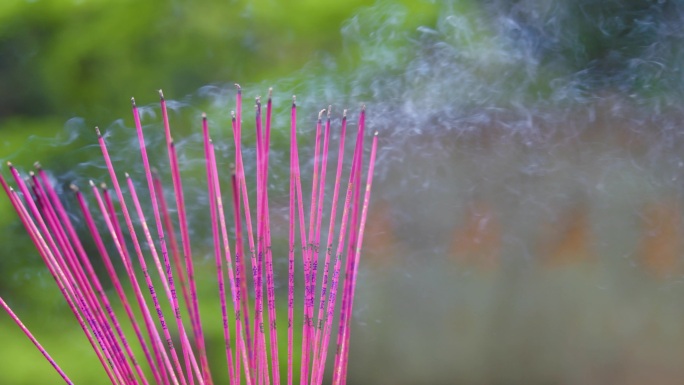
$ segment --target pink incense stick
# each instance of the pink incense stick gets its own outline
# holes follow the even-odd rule
[[[294,144],[296,141],[296,100],[294,95],[291,110],[291,129],[290,152],[290,175],[289,198],[289,222],[288,245],[289,252],[288,255],[288,331],[287,360],[287,384],[292,385],[293,381],[293,363],[294,315],[295,277],[295,214],[296,189],[295,186],[295,171]]]
[[[172,365],[158,331],[155,326],[150,310],[144,298],[133,267],[132,260],[126,248],[122,231],[113,202],[105,185],[102,186],[103,191],[102,196],[92,180],[90,184],[94,195],[118,253],[123,262],[127,274],[144,320],[157,361],[163,360],[164,365],[159,367],[163,379],[167,380],[167,376],[169,376],[174,385],[179,383]]]
[[[119,202],[137,256],[158,316],[162,330],[181,384],[186,384],[186,382],[175,347],[158,299],[154,285],[151,279],[143,253],[134,228],[133,223],[126,204],[110,157],[104,140],[98,129],[98,139],[113,186],[118,198]],[[167,283],[163,278],[162,283]],[[161,265],[157,268],[161,271]],[[163,271],[161,275],[163,277]]]
[[[82,304],[92,317],[92,326],[101,338],[102,344],[110,353],[113,364],[121,374],[125,382],[129,383],[132,379],[132,375],[111,330],[111,326],[105,318],[103,309],[97,301],[94,291],[83,271],[75,260],[76,258],[74,250],[66,239],[65,233],[56,219],[56,215],[53,208],[46,199],[46,195],[41,186],[36,184],[37,180],[34,173],[30,171],[30,182],[40,214],[44,221],[59,249],[53,249],[57,261],[73,284],[74,288],[84,300]]]
[[[306,251],[305,284],[305,297],[303,335],[301,368],[300,375],[300,384],[305,385],[308,381],[311,342],[313,331],[313,310],[315,299],[315,282],[312,286],[311,278],[313,267],[313,247],[314,227],[317,209],[316,201],[317,197],[319,166],[319,156],[321,136],[322,120],[322,116],[325,110],[321,110],[317,121],[314,151],[314,160],[311,197],[308,239],[309,243]]]
[[[157,368],[163,366],[157,351],[155,351],[155,360],[153,360],[148,347],[125,293],[103,241],[98,231],[91,213],[87,205],[83,196],[76,186],[72,184],[71,188],[75,192],[77,201],[85,219],[86,224],[94,240],[97,249],[103,261],[108,274],[114,286],[116,292],[130,321],[150,368],[156,383],[168,383],[166,379],[163,380]]]
[[[344,150],[347,120],[346,115],[346,109],[343,114],[338,153],[337,165],[330,215],[330,220],[325,255],[323,276],[321,282],[321,287],[316,331],[314,339],[314,344],[312,372],[312,380],[318,379],[319,354],[320,334],[323,328],[322,326],[324,314],[325,301],[327,292],[327,286],[329,275],[330,262],[332,251],[332,246],[334,239],[334,233],[336,221],[338,198],[344,159]],[[343,216],[343,222],[341,226],[339,234],[340,244],[345,237],[346,223],[345,224],[346,217]],[[325,366],[320,367],[321,373]]]
[[[44,217],[47,221],[64,252],[67,267],[72,271],[80,284],[95,316],[101,326],[101,330],[121,369],[127,382],[135,382],[131,367],[124,356],[121,348],[114,334],[114,328],[132,364],[136,367],[136,371],[141,381],[146,382],[139,366],[122,331],[117,318],[93,268],[78,238],[69,218],[54,191],[51,187],[46,174],[42,172],[43,179],[41,184],[37,176],[31,171],[32,182],[38,201],[42,203]]]
[[[43,347],[32,334],[19,318],[11,309],[5,302],[1,296],[0,298],[0,305],[8,314],[13,321],[20,327],[22,331],[31,341],[57,372],[67,384],[73,385],[73,382],[69,378]]]
[[[310,277],[311,296],[308,304],[309,308],[309,316],[313,325],[310,329],[310,341],[312,361],[312,369],[315,369],[316,359],[316,351],[317,347],[315,338],[322,326],[320,318],[318,322],[314,323],[314,312],[317,282],[317,278],[318,262],[320,254],[320,243],[321,229],[323,214],[323,207],[325,199],[327,166],[328,160],[328,152],[330,139],[331,119],[331,106],[328,107],[327,114],[327,118],[323,138],[323,148],[319,180],[318,197],[317,202],[315,231],[313,237],[313,241],[310,239],[311,266]]]
[[[261,127],[262,123],[261,114],[261,105],[260,98],[257,96],[255,105],[256,135],[256,160],[257,166],[256,179],[257,187],[256,191],[257,199],[257,228],[256,255],[257,259],[256,266],[256,274],[254,286],[255,290],[255,313],[254,317],[256,338],[255,343],[259,344],[260,355],[258,357],[258,363],[263,367],[261,372],[266,374],[263,378],[264,383],[268,383],[269,379],[267,365],[268,367],[267,359],[265,335],[263,316],[263,272],[264,242],[263,225],[265,222],[265,217],[262,198],[264,194],[261,183],[264,178],[263,173],[263,165],[264,159]]]
[[[161,90],[159,92],[162,115],[172,179],[174,195],[175,195],[177,211],[186,270],[187,274],[191,300],[186,302],[191,319],[191,323],[198,347],[201,362],[205,365],[207,361],[205,343],[200,316],[194,272],[194,265],[192,257],[192,253],[185,206],[184,196],[175,145],[171,134],[167,108],[165,99]],[[210,373],[206,367],[205,372]]]
[[[273,379],[274,385],[280,385],[280,373],[279,366],[277,325],[275,289],[273,266],[273,260],[271,244],[270,217],[268,199],[268,181],[269,159],[272,106],[272,89],[269,89],[269,95],[267,103],[267,108],[265,130],[262,142],[262,150],[263,154],[262,161],[262,204],[265,221],[263,223],[263,237],[266,267],[267,285],[268,319]]]
[[[187,357],[185,357],[187,370],[186,375],[188,380],[192,385],[193,381],[192,370],[194,370],[200,384],[203,384],[203,377],[194,355],[187,336],[184,331],[180,317],[180,310],[177,305],[177,301],[173,303],[173,294],[170,290],[170,286],[163,285],[177,320],[179,320],[178,325],[181,345],[184,352],[187,352]],[[152,255],[152,259],[158,270],[160,277],[163,277],[163,269],[151,234],[145,218],[144,213],[133,182],[127,172],[125,175],[130,194],[145,238],[149,249]],[[165,272],[170,272],[171,268],[168,264]]]
[[[90,330],[87,325],[89,322],[86,315],[80,313],[78,307],[75,302],[77,301],[72,295],[73,291],[70,284],[61,268],[55,261],[51,250],[41,232],[36,225],[17,194],[12,188],[8,186],[3,177],[0,174],[0,181],[21,221],[24,225],[30,237],[34,243],[49,272],[55,280],[70,309],[75,316],[84,333],[111,382],[114,384],[120,383],[120,377],[115,373],[111,367],[111,362],[98,347],[99,343],[95,332]],[[29,195],[23,194],[28,197],[27,201],[33,203]],[[11,171],[14,168],[8,163]]]
[[[10,166],[10,170],[27,203],[40,231],[36,234],[46,242],[44,246],[47,250],[48,259],[55,267],[58,272],[61,272],[60,276],[63,281],[68,293],[75,298],[77,306],[82,313],[94,336],[97,343],[105,357],[114,377],[118,382],[124,382],[124,377],[118,362],[110,345],[103,334],[100,323],[93,313],[91,306],[91,298],[87,297],[82,291],[82,282],[77,280],[68,268],[60,251],[62,249],[56,244],[62,240],[60,239],[55,240],[51,233],[36,204],[33,199],[30,199],[31,195],[26,185],[16,169]],[[28,213],[19,200],[16,200],[25,212],[27,220],[31,221]]]
[[[333,367],[337,369],[333,373],[333,382],[337,381],[336,376],[339,371],[338,368],[342,368],[341,372],[345,373],[347,362],[340,356],[339,348],[342,344],[342,338],[345,336],[344,329],[351,327],[351,320],[348,316],[349,291],[351,290],[351,281],[354,262],[354,251],[356,236],[355,230],[350,232],[346,250],[347,260],[345,266],[345,278],[343,286],[343,293],[339,321],[339,327],[336,346],[337,346]],[[352,166],[352,172],[354,175],[354,193],[352,197],[351,229],[357,229],[360,202],[361,174],[363,159],[363,142],[365,130],[365,106],[362,107],[359,117],[357,137]],[[340,382],[345,383],[347,379],[343,378]]]
[[[356,244],[354,256],[354,270],[352,271],[351,288],[349,293],[348,312],[348,319],[351,319],[353,311],[353,303],[360,256],[369,204],[374,171],[377,148],[378,133],[376,132],[373,139],[367,175],[366,187],[361,217]],[[348,356],[349,340],[349,328],[345,328],[343,334],[342,345],[340,348],[340,354],[345,360]],[[339,384],[341,379],[344,374],[342,373],[343,367],[337,367],[338,372],[336,385]]]
[[[241,304],[238,296],[239,288],[237,284],[233,267],[226,221],[224,212],[224,208],[217,168],[215,153],[215,147],[209,138],[209,148],[212,184],[214,191],[214,198],[216,201],[216,208],[218,212],[219,223],[221,231],[221,235],[224,247],[224,253],[226,261],[233,304],[233,309],[235,314],[239,314]],[[236,357],[242,354],[246,372],[246,382],[251,385],[251,377],[249,374],[247,355],[247,351],[242,333],[244,325],[236,318]],[[240,368],[237,365],[235,368],[229,367],[229,370],[239,372]],[[237,383],[237,374],[233,374]]]
[[[256,250],[250,211],[249,198],[246,185],[241,147],[241,124],[235,117],[233,126],[236,154],[236,172],[240,195],[242,196],[247,232],[248,243],[250,251],[252,267],[252,273],[256,291],[257,274],[259,270],[256,255]],[[252,362],[251,369],[256,376],[260,374],[257,368],[257,357],[262,357],[262,351],[261,346],[258,342],[258,337],[259,333],[255,329],[253,335],[254,337],[252,351],[253,356],[250,358]],[[241,92],[237,93],[237,105],[241,106]]]
[[[241,309],[235,314],[236,322],[241,323],[243,330],[245,346],[243,350],[243,355],[246,355],[243,362],[246,367],[245,371],[248,376],[250,371],[249,362],[249,358],[251,351],[250,329],[248,316],[249,312],[246,272],[243,250],[242,239],[242,231],[240,200],[237,179],[235,172],[235,165],[231,163],[231,175],[232,199],[234,215],[234,220],[236,240],[235,253],[235,275],[236,297],[238,301],[241,305]],[[236,382],[240,383],[240,356],[236,356],[235,365],[236,369]]]
[[[147,226],[143,225],[154,259],[159,271],[160,277],[166,277],[165,289],[174,313],[181,340],[181,345],[187,368],[187,374],[190,385],[194,384],[193,376],[191,374],[191,365],[195,360],[194,354],[190,345],[183,322],[176,292],[175,283],[167,249],[166,241],[153,180],[145,143],[144,135],[138,110],[134,99],[132,97],[132,111],[137,134],[138,135],[139,145],[149,192],[154,219],[156,225],[163,263],[164,270],[160,269],[159,259],[156,255],[156,249],[155,244],[147,233]],[[197,374],[201,384],[206,383],[208,385],[212,383],[208,370],[208,362],[201,372]],[[142,210],[139,210],[139,216],[144,224]]]
[[[98,129],[98,141],[119,205],[117,210],[106,187],[99,189],[90,183],[106,228],[122,261],[143,321],[139,324],[86,200],[76,187],[72,188],[88,229],[151,370],[147,373],[137,361],[133,349],[94,269],[72,221],[48,176],[39,166],[26,182],[12,166],[10,170],[21,194],[14,192],[0,175],[0,181],[19,217],[91,345],[112,384],[149,384],[147,376],[151,374],[155,383],[167,385],[211,385],[212,381],[200,315],[186,209],[176,148],[171,135],[166,102],[160,90],[160,100],[178,223],[174,223],[160,175],[151,168],[138,108],[133,100],[132,109],[149,199],[146,204],[139,198],[133,181],[127,173],[125,182],[137,216],[135,224],[128,208],[105,141]],[[320,112],[316,126],[310,206],[306,217],[297,140],[297,106],[293,95],[291,108],[290,167],[287,272],[287,385],[294,383],[295,313],[296,231],[299,226],[303,272],[303,292],[300,384],[322,385],[338,297],[342,297],[332,378],[334,384],[346,383],[353,303],[377,151],[377,136],[373,139],[364,196],[361,191],[364,149],[365,108],[359,116],[359,128],[338,231],[337,223],[347,124],[346,111],[343,116],[322,271],[318,279],[318,271],[327,183],[328,154],[331,140],[331,112],[329,107],[325,127]],[[234,261],[232,257],[216,152],[205,115],[202,121],[209,205],[229,383],[233,384],[280,385],[275,275],[269,204],[269,171],[272,122],[272,89],[264,111],[258,97],[255,108],[256,149],[255,220],[253,224],[242,149],[242,92],[237,84],[236,111],[232,116],[235,150],[235,166],[231,166],[231,184],[235,238]],[[0,298],[0,303],[67,383],[71,382]],[[254,294],[253,320],[250,316],[247,264],[243,249],[245,236],[249,248]],[[161,285],[176,322],[173,331],[166,321],[155,284]],[[154,306],[148,306],[137,278],[142,273]],[[156,231],[154,238],[143,207],[150,204]],[[231,338],[228,290],[235,318],[234,343]],[[149,256],[161,282],[153,282],[146,263]],[[186,332],[182,307],[187,310],[193,338]],[[141,272],[136,272],[128,245],[133,247]],[[138,231],[143,231],[146,253],[138,237]],[[128,232],[125,236],[118,215],[123,217]],[[180,345],[177,352],[172,337],[175,333]],[[332,273],[333,245],[337,238]],[[180,233],[180,246],[176,236],[176,224]],[[176,298],[179,287],[184,301]],[[225,281],[224,266],[228,275],[228,286]]]

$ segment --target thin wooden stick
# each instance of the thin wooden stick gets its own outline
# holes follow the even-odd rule
[[[186,300],[186,304],[191,318],[191,322],[204,372],[207,373],[207,377],[211,379],[210,371],[207,360],[205,342],[198,302],[197,292],[194,274],[194,265],[192,257],[192,251],[188,227],[182,183],[176,152],[176,148],[171,134],[166,103],[162,92],[160,89],[160,101],[165,134],[174,193],[175,197],[183,251],[191,301]]]
[[[158,354],[155,350],[155,357],[156,361],[153,361],[147,344],[143,336],[140,328],[122,286],[103,241],[98,231],[91,213],[87,205],[83,196],[76,186],[72,184],[71,188],[75,192],[77,201],[85,218],[86,224],[94,240],[97,249],[103,261],[108,274],[112,282],[116,292],[122,304],[137,337],[156,383],[168,383],[168,378],[162,379],[158,366],[161,370],[162,362]]]
[[[157,294],[150,276],[144,256],[134,228],[133,223],[126,204],[110,157],[104,139],[98,129],[98,140],[113,186],[118,198],[121,209],[133,243],[136,254],[151,295],[167,345],[181,384],[185,385],[187,383],[183,374],[182,368],[169,330],[159,302]],[[162,283],[167,282],[162,278]]]
[[[70,385],[73,385],[73,383],[70,379],[59,366],[43,347],[19,318],[6,303],[0,295],[0,305],[8,314],[13,321],[19,326],[22,331],[30,340],[47,360],[65,382]]]

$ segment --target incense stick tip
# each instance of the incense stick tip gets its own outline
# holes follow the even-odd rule
[[[331,116],[332,105],[329,105],[327,111],[327,116],[329,120]]]
[[[323,119],[322,118],[323,114],[326,112],[326,109],[322,109],[319,113],[318,118],[319,121]]]
[[[158,92],[161,99],[162,100],[164,100],[164,95],[162,89],[159,89]]]
[[[91,187],[95,187],[95,182],[94,184],[93,180],[89,180],[89,184]]]
[[[366,108],[366,105],[364,104],[362,104],[361,109],[362,112],[365,112]]]
[[[106,192],[107,188],[108,188],[106,183],[103,182],[100,184],[100,188]]]
[[[203,120],[206,120],[207,119],[207,115],[206,112],[202,112],[202,113],[201,115]]]
[[[11,168],[13,167],[12,163],[9,161],[7,161],[7,166]]]
[[[231,111],[231,116],[234,121],[236,119],[236,115],[235,111]]]
[[[35,161],[37,162],[34,162],[34,167],[39,170],[43,169],[42,168],[42,166],[39,161]]]
[[[102,136],[100,131],[99,127],[96,126],[95,129],[96,132],[99,138],[100,137]]]
[[[128,172],[125,172],[125,178],[130,179],[130,176]]]
[[[375,131],[374,136],[378,136],[378,131]]]
[[[237,83],[234,84],[234,85],[236,88],[238,93],[241,93],[241,86]]]
[[[136,103],[134,97],[131,97],[131,102],[133,107],[136,108]]]
[[[273,88],[271,87],[269,87],[268,94],[268,99],[271,99],[272,98]]]
[[[70,185],[70,189],[74,192],[79,192],[79,189],[75,184],[71,183]]]

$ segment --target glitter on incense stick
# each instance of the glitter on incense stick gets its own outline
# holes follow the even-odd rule
[[[242,89],[236,84],[235,110],[230,123],[233,133],[234,163],[230,170],[230,201],[225,201],[221,186],[222,175],[207,116],[203,113],[201,121],[212,245],[205,248],[213,250],[220,307],[214,314],[200,314],[188,216],[177,153],[163,93],[159,91],[168,167],[172,189],[165,195],[163,172],[152,169],[139,109],[132,99],[132,112],[147,190],[138,196],[138,186],[127,172],[124,186],[120,185],[105,137],[97,130],[97,138],[112,188],[89,181],[95,203],[91,212],[87,198],[75,184],[70,186],[80,214],[116,295],[108,297],[91,261],[97,260],[87,252],[63,200],[48,175],[40,165],[25,178],[9,163],[8,167],[19,191],[15,191],[0,174],[0,183],[112,384],[213,385],[216,373],[224,372],[230,384],[281,384],[281,371],[276,309],[281,297],[276,291],[275,260],[287,259],[287,291],[286,370],[282,382],[295,383],[295,359],[300,358],[299,383],[317,385],[323,382],[333,323],[339,323],[331,378],[334,384],[346,383],[352,310],[377,149],[377,133],[372,139],[364,197],[361,193],[364,148],[365,106],[361,111],[344,200],[339,202],[344,167],[347,111],[342,114],[332,198],[326,209],[328,151],[333,142],[331,106],[319,113],[314,139],[310,199],[305,203],[297,137],[297,103],[293,95],[290,113],[289,180],[287,254],[272,248],[274,234],[269,186],[273,100],[270,88],[264,110],[260,97],[255,99],[255,159],[243,158],[242,119]],[[210,318],[221,318],[226,367],[210,361],[203,325]],[[73,383],[4,300],[0,297],[0,305],[68,385]],[[244,162],[255,162],[255,206],[251,206]],[[298,256],[302,267],[301,319],[295,316]],[[117,274],[110,252],[119,255],[128,283]],[[320,248],[324,213],[330,215],[324,250]],[[134,335],[126,336],[124,323],[131,325]],[[245,258],[244,242],[249,249],[250,258]],[[338,296],[342,298],[338,315],[336,311]],[[235,228],[231,246],[230,224]],[[136,222],[127,204],[132,203]],[[148,226],[147,209],[153,214]],[[172,205],[178,220],[172,219]],[[116,314],[122,307],[125,317]],[[342,212],[338,224],[339,204]],[[300,326],[302,334],[294,335]],[[319,277],[319,261],[323,267]]]

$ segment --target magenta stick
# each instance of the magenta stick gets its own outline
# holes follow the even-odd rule
[[[81,264],[85,266],[87,273],[95,286],[97,294],[103,304],[121,342],[129,358],[135,369],[137,376],[143,384],[147,384],[147,380],[142,370],[135,357],[118,320],[112,309],[111,305],[83,247],[65,209],[51,185],[45,172],[39,166],[38,172],[45,190],[58,214],[65,226],[69,236],[76,248]]]
[[[293,102],[291,116],[291,126],[292,130],[291,137],[293,149],[292,155],[294,160],[295,190],[297,197],[297,206],[299,222],[300,235],[305,286],[305,291],[304,302],[306,302],[306,280],[309,274],[310,258],[307,249],[307,238],[304,211],[304,201],[301,184],[301,175],[299,163],[297,139],[296,134],[297,119],[296,112],[296,104],[293,98]],[[306,327],[306,312],[304,312],[303,327]],[[303,344],[305,336],[303,336]]]
[[[223,201],[217,167],[214,147],[210,140],[208,146],[210,155],[211,175],[213,181],[214,197],[219,216],[218,216],[224,248],[224,252],[227,265],[229,280],[232,296],[234,313],[239,314],[240,310],[239,287],[236,281],[229,244],[229,239],[225,217]],[[242,333],[242,325],[239,319],[236,319],[236,356],[243,355],[244,363],[246,372],[248,373],[248,362],[246,354],[245,342]],[[247,383],[251,385],[251,376],[247,373],[246,378]],[[239,371],[239,367],[236,367],[235,371]],[[208,137],[208,128],[206,131]]]
[[[217,168],[214,145],[209,141],[209,149],[211,170],[212,184],[214,191],[214,198],[216,201],[216,208],[218,212],[219,223],[221,231],[221,235],[224,247],[224,253],[227,265],[230,286],[232,297],[234,313],[238,315],[240,311],[239,288],[236,282],[235,274],[233,269],[231,252],[229,245],[229,239],[225,217],[224,208]],[[246,372],[246,380],[247,384],[251,384],[251,377],[249,373],[248,363],[244,339],[242,335],[242,325],[239,319],[236,319],[236,357],[242,354]],[[229,370],[237,371],[241,368],[237,367],[230,367]],[[234,375],[237,384],[237,375]]]
[[[168,347],[181,384],[186,384],[180,362],[169,330],[164,316],[162,312],[158,298],[151,279],[143,253],[134,228],[133,223],[126,204],[113,166],[104,140],[98,129],[98,139],[109,174],[120,204],[124,217],[127,226],[144,276],[150,292],[166,341]],[[165,284],[165,279],[161,281]]]
[[[221,238],[219,234],[219,227],[217,215],[217,211],[222,211],[222,207],[218,208],[219,199],[216,195],[217,190],[215,184],[217,180],[214,176],[214,166],[211,148],[213,145],[209,136],[207,118],[203,112],[202,117],[203,144],[205,155],[205,160],[210,211],[212,233],[214,241],[214,250],[220,301],[224,336],[224,343],[230,384],[235,382],[233,359],[226,300],[226,294],[222,260],[221,253]]]
[[[246,375],[249,375],[249,357],[251,353],[251,345],[249,319],[248,317],[249,311],[246,272],[244,258],[242,240],[242,227],[240,209],[240,201],[237,178],[235,172],[234,165],[232,165],[231,177],[232,199],[234,211],[234,221],[236,237],[235,256],[235,268],[236,296],[241,305],[241,311],[236,313],[236,322],[241,323],[243,329],[245,345],[242,353],[247,355],[244,360]],[[240,383],[240,357],[236,356],[236,381]]]
[[[40,238],[46,240],[45,246],[48,252],[48,259],[53,263],[63,280],[68,293],[76,299],[76,303],[83,314],[85,320],[90,327],[100,348],[105,356],[114,376],[118,382],[124,382],[117,360],[113,357],[113,353],[108,342],[102,332],[98,321],[92,313],[90,301],[84,294],[81,289],[81,283],[76,280],[73,275],[68,269],[60,252],[61,248],[58,247],[45,222],[25,183],[17,171],[17,170],[10,166],[10,170],[28,205],[35,219],[41,232],[36,233]],[[18,205],[24,209],[21,200],[17,199]],[[26,218],[30,221],[30,215],[26,210]]]
[[[73,385],[74,384],[37,340],[30,332],[18,317],[5,302],[1,296],[0,298],[0,305],[8,314],[13,321],[20,327],[22,331],[31,341],[57,372],[67,384]]]
[[[269,97],[267,103],[267,109],[265,126],[265,130],[262,139],[262,203],[264,218],[262,233],[264,245],[263,250],[265,255],[267,286],[268,319],[271,355],[271,362],[273,381],[274,385],[280,385],[279,358],[278,352],[277,323],[275,289],[273,266],[273,260],[271,246],[270,217],[268,199],[268,175],[270,143],[271,122],[272,104],[272,89],[269,89]]]
[[[162,380],[162,378],[157,367],[163,365],[160,357],[155,353],[155,357],[156,361],[153,361],[148,347],[122,286],[103,241],[98,231],[91,213],[87,205],[83,196],[76,186],[72,185],[72,190],[75,192],[77,201],[86,221],[86,224],[94,240],[97,249],[104,262],[108,274],[114,286],[116,292],[130,321],[144,354],[156,383],[168,383],[167,379]]]
[[[152,255],[152,259],[156,266],[163,284],[163,272],[161,263],[153,240],[142,209],[134,184],[129,174],[125,174],[130,194],[141,226],[150,251]],[[193,379],[192,372],[193,368],[200,384],[204,383],[201,372],[193,354],[190,352],[185,359],[187,368],[186,377],[192,385]],[[186,335],[182,332],[183,328],[179,325],[180,342],[183,347],[184,351],[191,351],[190,343]],[[163,285],[172,307],[174,304],[171,300],[172,293],[169,292],[170,290],[169,286]],[[180,308],[174,305],[173,311],[176,315],[176,319],[180,319]],[[166,266],[167,272],[171,270],[170,266]]]
[[[164,192],[164,187],[161,178],[155,169],[153,172],[153,181],[158,203],[162,218],[164,228],[167,235],[173,261],[183,297],[190,320],[193,332],[196,338],[195,325],[195,318],[193,314],[192,299],[187,282],[186,274],[184,269],[184,265],[181,258],[181,253],[173,224]],[[198,352],[201,352],[205,349],[200,349],[200,342],[196,340]]]
[[[320,336],[322,328],[329,275],[330,262],[332,251],[332,246],[334,239],[334,233],[336,221],[337,207],[344,157],[344,150],[347,120],[346,115],[346,109],[343,114],[338,153],[337,166],[331,206],[329,227],[326,247],[325,252],[324,268],[321,286],[319,305],[318,312],[317,327],[314,340],[314,363],[312,369],[312,378],[316,380],[319,376],[317,370],[323,371],[325,367],[318,363],[319,358]],[[346,216],[343,215],[342,223],[339,235],[339,242],[342,243],[345,235]],[[333,318],[328,314],[324,315],[329,319]],[[338,254],[342,247],[338,246]]]
[[[353,304],[361,250],[363,242],[364,233],[370,198],[377,148],[377,143],[378,137],[376,132],[373,139],[368,169],[366,186],[361,217],[358,232],[354,256],[354,271],[353,269],[349,295],[348,312],[348,319],[352,319],[353,309]],[[340,354],[345,360],[348,356],[349,340],[350,331],[348,327],[344,330],[343,342],[340,348]],[[345,374],[339,372],[337,378],[338,383]],[[337,369],[344,369],[342,367]]]
[[[339,354],[339,348],[342,344],[343,330],[351,326],[348,316],[348,298],[351,282],[351,272],[353,269],[353,258],[349,257],[354,255],[353,249],[355,244],[355,239],[356,235],[355,231],[350,231],[346,252],[347,258],[345,265],[345,279],[343,285],[343,292],[339,323],[339,328],[336,345],[337,347],[334,361],[333,382],[336,381],[336,376],[339,371],[340,366],[344,367],[346,363]],[[352,172],[355,176],[354,183],[354,193],[352,197],[352,203],[351,222],[350,229],[356,229],[358,222],[358,214],[360,198],[361,176],[363,153],[363,145],[365,129],[365,106],[362,106],[359,119],[356,142],[352,167]],[[346,379],[341,380],[344,383]]]
[[[107,347],[112,351],[112,355],[127,383],[136,382],[130,365],[124,356],[121,346],[115,337],[113,327],[117,329],[119,337],[125,340],[117,319],[87,256],[80,243],[71,226],[71,232],[67,234],[71,222],[66,214],[62,213],[62,222],[58,216],[61,203],[52,190],[45,174],[45,186],[41,183],[35,173],[30,172],[31,181],[36,197],[41,205],[43,216],[57,241],[64,257],[62,262],[67,270],[71,272],[76,279],[77,287],[81,287],[81,292],[94,316]],[[132,362],[135,360],[129,347],[128,352]],[[52,196],[48,195],[48,190],[52,191]],[[84,265],[87,271],[83,270]]]
[[[172,178],[174,192],[176,199],[176,204],[181,235],[181,239],[190,290],[191,301],[187,303],[188,309],[191,319],[191,323],[200,355],[200,359],[203,366],[207,364],[205,341],[200,316],[194,272],[194,264],[192,258],[192,253],[186,213],[185,208],[184,196],[176,152],[175,145],[171,135],[166,103],[163,94],[160,89],[160,99],[162,114]],[[210,373],[208,367],[204,367],[205,373]]]
[[[175,316],[177,326],[181,341],[181,346],[185,361],[188,380],[190,385],[194,384],[191,367],[195,358],[186,333],[182,318],[175,285],[172,268],[170,263],[166,241],[153,180],[145,143],[144,135],[137,107],[134,99],[132,97],[132,111],[139,142],[139,146],[142,159],[144,172],[146,177],[153,214],[161,249],[161,253],[163,262],[163,269],[161,269],[161,265],[157,254],[156,247],[149,233],[142,210],[138,210],[145,234],[162,281],[166,278],[164,288]],[[200,384],[203,384],[209,373],[204,370],[201,374],[198,370],[197,374]],[[207,382],[211,382],[210,378]]]
[[[154,350],[157,357],[157,361],[163,360],[165,366],[159,366],[163,379],[169,376],[174,385],[178,385],[178,380],[159,333],[154,324],[150,310],[144,298],[135,274],[131,258],[124,243],[124,239],[120,224],[112,201],[107,189],[103,186],[103,194],[101,196],[99,191],[92,181],[90,181],[91,187],[111,236],[122,260],[141,312]]]
[[[317,205],[316,204],[320,155],[320,146],[322,123],[322,116],[325,110],[321,110],[317,121],[314,154],[314,160],[309,225],[308,239],[309,243],[306,251],[307,257],[307,268],[305,268],[305,297],[302,352],[300,379],[300,384],[304,385],[309,382],[309,360],[313,327],[313,306],[315,299],[315,283],[312,288],[311,280],[313,260],[313,244],[315,217]]]
[[[341,267],[341,257],[343,253],[344,242],[347,230],[348,219],[349,213],[352,208],[352,200],[355,189],[355,184],[358,180],[357,175],[359,171],[356,167],[358,157],[363,149],[359,144],[356,149],[349,177],[349,181],[344,203],[340,232],[338,238],[338,244],[336,250],[336,254],[335,263],[328,301],[325,326],[323,332],[323,340],[320,351],[318,374],[315,384],[322,384],[329,342],[335,310],[338,286]]]
[[[250,249],[252,268],[252,273],[255,284],[256,291],[257,273],[259,269],[256,257],[256,249],[254,241],[254,237],[250,211],[249,198],[247,191],[245,179],[241,146],[241,138],[240,123],[235,118],[236,124],[232,125],[235,132],[234,136],[236,152],[236,169],[238,180],[238,184],[240,188],[240,194],[243,199],[243,203],[247,232],[248,244]],[[256,375],[260,374],[257,368],[257,357],[261,356],[261,348],[258,340],[259,332],[255,329],[253,334],[254,338],[252,350],[253,356],[251,357],[252,363],[252,370]],[[242,93],[238,92],[238,105],[240,103]]]
[[[260,354],[258,357],[262,366],[268,366],[266,348],[265,333],[263,317],[263,272],[264,248],[264,235],[263,226],[266,220],[264,210],[263,198],[265,194],[262,187],[262,181],[264,180],[263,169],[264,161],[262,127],[261,104],[260,98],[257,96],[255,105],[256,149],[256,160],[257,166],[256,179],[257,187],[256,191],[257,199],[257,266],[255,284],[255,314],[254,318],[255,326],[255,332],[258,331],[257,340],[260,346]],[[264,378],[268,384],[268,374]]]
[[[76,252],[82,265],[86,268],[87,275],[93,283],[95,287],[95,291],[102,302],[109,318],[124,349],[133,366],[140,381],[144,384],[148,383],[143,372],[134,355],[125,335],[122,330],[118,319],[112,309],[111,304],[108,298],[105,294],[104,290],[84,249],[65,209],[51,185],[45,172],[38,165],[38,174],[42,182],[43,189],[46,193],[52,205],[63,224],[71,241],[76,248]],[[40,186],[37,181],[36,184]]]
[[[290,176],[289,199],[289,221],[288,246],[289,250],[288,257],[288,334],[287,357],[287,384],[292,385],[293,379],[293,348],[294,330],[293,326],[294,320],[295,268],[295,201],[296,199],[294,157],[294,143],[296,139],[295,113],[296,115],[295,97],[293,96],[291,112],[291,129],[290,152]]]
[[[108,358],[104,356],[98,347],[98,342],[95,341],[97,337],[87,326],[85,316],[80,313],[74,299],[72,299],[72,290],[69,283],[59,265],[54,261],[54,257],[51,250],[42,234],[30,216],[17,194],[13,189],[8,187],[3,177],[0,174],[0,181],[19,217],[26,229],[39,252],[50,273],[55,280],[70,309],[74,314],[79,324],[96,354],[112,384],[120,383],[120,377],[110,369],[111,364]],[[27,201],[30,201],[31,197],[29,195]],[[12,166],[9,164],[11,171]]]

